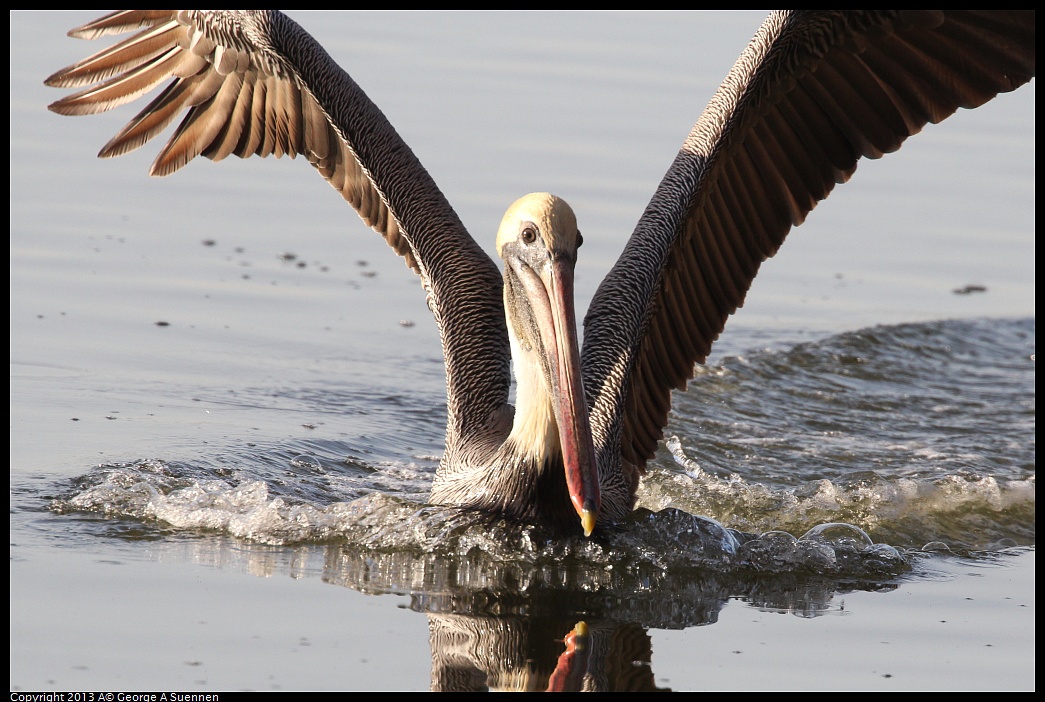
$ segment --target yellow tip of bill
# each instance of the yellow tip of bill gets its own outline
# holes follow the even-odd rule
[[[585,537],[590,537],[595,527],[596,521],[596,513],[586,509],[581,512],[581,523]]]

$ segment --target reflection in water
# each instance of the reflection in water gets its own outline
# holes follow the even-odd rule
[[[731,599],[743,600],[757,606],[811,617],[827,612],[835,595],[858,587],[808,575],[775,576],[755,573],[732,577],[708,572],[696,572],[664,579],[632,597],[593,590],[539,587],[526,592],[452,588],[437,595],[414,595],[412,608],[429,613],[433,690],[457,690],[512,689],[516,690],[655,691],[656,652],[651,650],[649,628],[679,628],[716,623],[720,609]],[[866,589],[889,589],[891,584],[864,584]]]
[[[590,539],[552,539],[535,527],[422,504],[434,461],[367,459],[367,445],[322,439],[229,450],[188,463],[145,460],[99,466],[66,486],[20,491],[14,498],[79,516],[78,535],[128,541],[148,539],[158,556],[229,567],[261,576],[315,577],[365,593],[408,595],[412,609],[429,617],[434,689],[521,688],[652,689],[658,653],[650,650],[648,631],[714,624],[727,601],[810,618],[835,611],[835,596],[849,591],[891,589],[924,550],[997,548],[1035,541],[1034,320],[982,320],[879,327],[778,351],[767,350],[729,359],[699,375],[675,405],[680,438],[646,476],[642,508],[618,531]],[[344,399],[330,390],[313,395],[319,412]],[[430,398],[418,397],[417,417]]]
[[[509,617],[468,617],[449,615],[429,615],[433,657],[432,691],[667,691],[655,686],[651,665],[651,644],[649,635],[639,626],[608,621],[579,622],[571,628],[560,619]]]
[[[755,536],[726,529],[714,521],[669,509],[657,514],[640,511],[624,531],[597,539],[549,539],[531,527],[377,497],[358,501],[357,525],[332,542],[277,546],[221,535],[200,536],[178,531],[150,544],[156,558],[180,563],[188,561],[269,577],[321,578],[324,582],[366,593],[409,595],[411,610],[428,616],[432,662],[431,685],[434,690],[516,689],[529,690],[655,690],[656,652],[652,650],[649,629],[677,629],[714,624],[729,601],[739,601],[763,609],[813,618],[836,610],[835,596],[852,590],[891,590],[912,559],[885,545],[874,545],[858,527],[838,524],[821,525],[801,538],[777,531]],[[122,518],[96,520],[89,512],[82,523],[84,534],[123,539],[157,538],[141,521]]]
[[[592,580],[594,570],[570,561],[529,566],[505,562],[478,551],[457,559],[435,554],[366,552],[345,544],[276,547],[221,537],[155,543],[156,558],[179,563],[187,561],[250,573],[259,577],[284,575],[296,578],[318,577],[327,583],[373,594],[393,593],[410,596],[410,609],[428,617],[432,662],[431,685],[433,690],[470,690],[505,689],[656,690],[657,651],[652,650],[649,629],[674,629],[715,624],[726,603],[739,601],[760,609],[811,617],[839,611],[834,598],[854,590],[891,590],[895,579],[855,582],[850,578],[834,579],[806,571],[777,574],[748,570],[731,573],[695,568],[671,572],[636,566]]]

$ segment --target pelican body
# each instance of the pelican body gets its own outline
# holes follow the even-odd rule
[[[527,194],[508,209],[496,235],[504,274],[470,236],[436,184],[375,104],[306,31],[278,11],[119,11],[69,32],[79,38],[138,33],[48,77],[50,86],[82,88],[49,106],[60,115],[81,115],[109,110],[171,82],[99,152],[109,158],[141,147],[184,113],[184,118],[155,160],[151,175],[169,175],[196,157],[303,155],[419,275],[442,339],[447,385],[446,447],[431,492],[432,503],[491,512],[584,535],[621,521],[633,508],[638,480],[664,431],[673,388],[683,389],[734,311],[740,306],[760,266],[834,185],[848,180],[861,157],[877,158],[896,150],[907,137],[963,108],[974,108],[1033,79],[1035,69],[1034,11],[791,11],[774,13],[763,23],[691,131],[586,313],[583,349],[577,341],[572,275],[581,241],[575,214],[562,199],[546,193]],[[517,405],[508,404],[513,364]]]

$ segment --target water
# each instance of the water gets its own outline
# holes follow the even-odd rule
[[[823,522],[846,522],[869,530],[874,539],[910,549],[938,539],[968,550],[1034,544],[1034,437],[1033,320],[979,320],[881,326],[797,345],[784,352],[758,351],[702,369],[675,407],[671,435],[662,456],[652,463],[639,496],[641,505],[657,512],[671,506],[696,515],[709,515],[751,533],[785,529],[799,535]],[[399,461],[381,462],[360,454],[352,441],[297,440],[207,451],[190,462],[151,460],[102,465],[78,478],[52,506],[62,512],[90,511],[188,529],[213,530],[263,543],[288,544],[345,539],[366,547],[454,551],[437,536],[461,523],[489,530],[486,520],[422,508],[437,461],[437,445],[429,456],[402,455]],[[436,444],[438,420],[415,401],[379,397],[366,400],[394,414],[402,436]],[[274,404],[300,405],[300,411],[317,417],[353,403],[337,392],[300,392],[275,394]],[[416,529],[423,523],[437,534],[418,539]],[[782,407],[789,413],[786,425],[776,420]],[[234,407],[245,400],[224,400]]]
[[[832,195],[768,265],[687,394],[676,394],[667,445],[649,469],[632,524],[603,540],[550,541],[534,530],[423,506],[442,445],[443,391],[438,340],[415,278],[301,162],[195,163],[170,180],[147,180],[149,153],[98,163],[91,155],[123,123],[114,117],[63,119],[41,110],[60,93],[39,85],[44,75],[83,56],[88,46],[61,33],[94,15],[12,14],[12,84],[11,306],[12,688],[393,689],[466,684],[460,652],[478,641],[501,656],[482,662],[496,681],[525,683],[507,672],[523,650],[535,661],[525,680],[547,679],[573,630],[607,680],[619,661],[645,660],[632,687],[971,688],[1033,686],[1034,432],[1034,85],[925,132],[894,157],[861,165],[853,184]],[[578,211],[586,241],[577,276],[581,312],[704,101],[761,20],[754,15],[298,15],[383,107],[487,248],[505,205],[521,193],[542,188],[563,194]],[[841,636],[853,654],[827,671],[817,664]],[[561,105],[556,111],[533,109],[532,93]],[[773,612],[798,614],[780,629]],[[971,284],[987,291],[953,294]]]
[[[698,461],[683,474],[661,460],[643,494],[643,504],[653,509],[673,506],[700,514],[730,515],[728,523],[751,531],[781,528],[798,532],[817,520],[849,522],[869,531],[876,541],[915,547],[941,538],[953,547],[984,549],[1034,542],[1035,465],[1034,320],[975,320],[874,327],[797,345],[782,352],[757,350],[702,370],[674,406],[673,425]]]

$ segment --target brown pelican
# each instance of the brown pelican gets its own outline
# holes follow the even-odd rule
[[[572,297],[573,269],[581,239],[574,213],[563,200],[547,194],[526,195],[508,209],[497,234],[497,251],[504,261],[504,276],[469,235],[435,183],[377,107],[305,30],[277,11],[119,11],[70,32],[73,37],[91,38],[141,29],[133,36],[49,77],[49,86],[86,88],[49,106],[69,116],[104,111],[137,98],[171,78],[171,83],[101,150],[105,158],[137,149],[184,112],[188,113],[152,166],[152,175],[169,175],[197,156],[303,155],[419,275],[441,335],[447,380],[446,448],[432,490],[432,503],[500,513],[567,531],[620,521],[633,507],[635,488],[667,422],[671,389],[682,388],[746,293],[762,261],[774,254],[785,237],[834,186],[850,178],[859,159],[895,151],[908,136],[962,108],[974,108],[1031,80],[1035,71],[1034,12],[993,11],[780,12],[765,21],[700,117],[641,217],[623,253],[595,294],[585,318],[584,349],[578,346]],[[512,362],[516,380],[516,407],[508,404]]]

